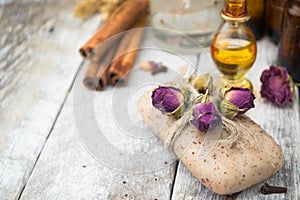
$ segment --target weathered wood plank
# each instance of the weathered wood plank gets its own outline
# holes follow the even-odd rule
[[[177,163],[171,161],[169,154],[164,158],[162,157],[157,161],[163,164],[161,168],[153,168],[153,170],[147,173],[143,173],[145,160],[143,158],[139,160],[125,160],[124,163],[119,163],[119,168],[114,167],[119,161],[123,159],[127,151],[136,154],[147,156],[147,152],[142,154],[140,153],[148,150],[144,144],[155,138],[156,143],[150,144],[151,150],[158,147],[163,147],[153,135],[149,129],[140,132],[133,131],[129,133],[125,131],[127,123],[123,124],[132,116],[138,115],[138,110],[131,110],[129,103],[135,99],[126,99],[133,94],[142,94],[140,90],[143,83],[147,87],[155,85],[158,81],[163,82],[167,80],[167,76],[171,75],[175,75],[171,69],[178,70],[186,61],[172,57],[167,53],[149,48],[139,51],[135,66],[141,62],[150,60],[161,61],[166,65],[171,67],[168,73],[151,76],[150,72],[146,72],[137,67],[134,68],[130,73],[129,81],[126,87],[115,88],[109,87],[104,91],[94,93],[88,90],[83,86],[82,81],[84,71],[79,73],[78,82],[73,88],[75,94],[71,93],[54,128],[53,132],[50,136],[21,197],[22,200],[29,199],[107,199],[111,200],[120,199],[170,199],[172,186]],[[99,147],[98,151],[102,151],[105,146],[104,142],[98,139],[100,132],[104,132],[105,138],[115,145],[111,148],[119,148],[123,150],[120,155],[114,155],[114,157],[104,163],[99,161],[99,156],[91,147],[92,143],[96,143]],[[126,118],[123,116],[126,112],[119,112],[114,116],[112,105],[116,107],[121,106],[125,107],[130,112],[130,116]],[[95,99],[91,106],[92,112],[88,109],[89,105],[78,113],[76,106],[81,106],[88,103],[89,98]],[[94,131],[90,124],[88,124],[96,118],[99,130]],[[191,63],[196,63],[196,56],[186,56]],[[150,40],[144,40],[141,47],[149,47]],[[133,165],[127,172],[124,166]],[[147,130],[151,137],[145,136]],[[113,104],[117,98],[117,105]],[[106,149],[110,153],[113,149]],[[142,120],[135,123],[143,123]],[[90,134],[95,131],[95,135]],[[92,140],[90,144],[88,139]],[[80,94],[79,98],[76,94]]]
[[[119,199],[169,199],[175,168],[175,164],[167,165],[161,170],[145,174],[136,174],[117,171],[103,165],[95,160],[83,145],[79,137],[76,133],[76,124],[72,118],[73,112],[72,95],[70,95],[55,126],[53,132],[48,140],[46,145],[23,193],[21,198],[22,200],[29,199],[104,199],[114,200]]]
[[[257,98],[255,102],[256,108],[250,111],[248,115],[265,129],[279,144],[282,148],[285,158],[285,163],[282,169],[266,181],[271,185],[275,185],[288,187],[288,194],[277,194],[265,196],[258,192],[261,183],[241,192],[236,199],[299,199],[300,193],[299,185],[300,171],[299,165],[300,165],[299,149],[300,143],[299,134],[300,130],[299,121],[299,101],[298,94],[293,107],[278,108],[264,101],[259,95],[260,85],[259,79],[262,71],[271,65],[276,57],[277,47],[270,43],[266,37],[258,43],[258,56],[254,65],[249,74],[249,77],[253,84],[255,89],[255,93]],[[172,199],[176,200],[181,199],[201,199],[205,200],[212,199],[225,199],[225,197],[217,195],[210,191],[199,183],[200,182],[180,163],[179,163],[175,181]],[[200,62],[200,68],[203,67],[203,71],[212,72],[212,69],[205,68],[211,61],[209,54],[201,55]]]
[[[74,1],[70,0],[62,1],[17,1],[9,3],[1,4],[0,36],[1,34],[0,47],[0,131],[0,199],[14,199],[18,197],[30,174],[49,134],[60,110],[62,104],[77,72],[81,59],[78,55],[78,49],[83,42],[94,32],[99,20],[95,18],[85,23],[80,22],[72,17],[71,10]]]

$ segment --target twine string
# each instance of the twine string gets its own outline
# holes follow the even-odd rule
[[[227,146],[230,148],[236,145],[236,147],[241,149],[252,148],[257,148],[259,143],[256,137],[250,132],[248,128],[243,125],[240,120],[236,118],[232,120],[222,116],[222,128],[223,132],[221,134],[221,138],[218,142],[223,146]],[[173,122],[166,135],[166,138],[164,142],[164,146],[168,151],[173,153],[173,147],[176,140],[181,134],[186,125],[188,124],[191,118],[193,106],[201,101],[204,95],[199,93],[189,84],[184,84],[189,90],[190,96],[186,102],[188,106],[186,110],[181,117],[181,118]]]

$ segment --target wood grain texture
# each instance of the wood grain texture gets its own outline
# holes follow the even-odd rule
[[[50,132],[76,74],[81,60],[78,56],[78,49],[83,42],[94,32],[99,20],[95,18],[89,22],[83,23],[74,19],[71,13],[71,5],[75,2],[71,0],[59,1],[28,1],[11,1],[1,2],[1,8],[0,33],[1,37],[0,44],[0,199],[14,199],[18,197],[27,181],[38,157]],[[60,10],[62,7],[64,11]]]
[[[225,197],[214,194],[200,184],[181,163],[167,163],[163,169],[144,174],[135,174],[116,171],[100,164],[89,154],[76,133],[78,128],[73,119],[73,95],[69,90],[78,69],[81,60],[77,50],[88,38],[95,29],[99,20],[95,18],[83,24],[71,16],[71,5],[75,0],[54,1],[46,0],[2,0],[0,4],[0,16],[1,20],[0,39],[0,199],[16,199],[21,195],[20,199],[108,199],[112,200],[119,199],[225,199]],[[276,108],[259,97],[259,77],[263,69],[267,68],[273,62],[276,57],[277,48],[265,38],[259,42],[257,60],[248,75],[254,84],[256,96],[256,108],[249,112],[249,116],[273,136],[282,148],[285,156],[285,164],[281,171],[266,181],[271,185],[288,186],[288,193],[284,194],[264,196],[258,193],[260,184],[242,192],[236,199],[299,199],[300,158],[298,154],[300,146],[299,131],[299,99],[297,99],[293,108]],[[202,54],[199,68],[200,72],[214,72],[215,70],[209,54]],[[165,61],[164,57],[152,53],[148,53],[136,63],[144,60]],[[111,97],[111,87],[109,90],[96,96],[100,101],[106,95]],[[96,110],[101,111],[102,102],[96,106]],[[170,58],[169,61],[176,65],[177,61]],[[129,149],[139,144],[128,144]],[[61,111],[61,107],[67,95],[68,97]],[[136,80],[137,76],[130,79]],[[109,109],[112,104],[107,104]],[[146,42],[151,43],[149,38]]]
[[[150,81],[165,80],[165,76],[172,74],[172,68],[177,69],[187,62],[174,59],[167,62],[172,63],[168,73],[153,76],[137,67],[139,63],[143,61],[154,60],[161,61],[166,64],[166,59],[169,54],[149,49],[145,49],[138,53],[137,59],[134,65],[135,67],[130,73],[128,84],[124,87],[115,88],[109,87],[104,91],[94,93],[83,86],[82,82],[85,66],[78,76],[79,85],[75,84],[56,123],[52,132],[23,192],[21,198],[22,200],[33,199],[106,199],[110,200],[131,199],[141,200],[148,199],[170,199],[177,162],[171,162],[160,159],[164,165],[160,168],[147,173],[139,173],[127,172],[121,169],[116,170],[108,163],[102,163],[95,159],[96,155],[88,152],[92,152],[89,146],[82,137],[89,137],[90,129],[85,130],[81,132],[80,126],[92,119],[91,116],[94,112],[98,119],[98,125],[101,131],[106,132],[105,136],[122,148],[134,153],[140,150],[143,144],[141,140],[134,140],[138,137],[128,137],[119,129],[124,127],[116,122],[120,119],[126,122],[126,118],[120,112],[118,116],[112,116],[112,109],[113,99],[119,99],[118,97],[126,98],[128,94],[132,94],[140,86],[138,83]],[[77,86],[80,88],[78,93],[83,99],[86,96],[92,95],[94,99],[94,108],[92,114],[86,110],[78,114],[82,116],[83,122],[77,120],[75,106],[78,106],[76,99],[79,96],[74,95],[74,90],[78,90]],[[187,58],[191,63],[196,63],[196,56],[192,56]],[[141,165],[135,164],[134,168],[136,172],[140,172]],[[127,108],[121,99],[118,104]],[[142,45],[148,46],[149,40],[146,40]],[[83,100],[79,104],[87,104],[87,100]],[[111,158],[112,162],[118,162],[117,158]],[[128,160],[125,162],[134,163],[134,161]],[[100,141],[99,148],[103,147]],[[97,138],[91,138],[96,141]]]
[[[52,133],[25,189],[21,198],[22,200],[37,199],[62,199],[66,200],[79,199],[106,199],[110,200],[129,199],[135,199],[139,200],[148,199],[170,199],[171,191],[176,164],[167,165],[161,170],[145,174],[136,174],[117,171],[106,166],[96,161],[84,146],[77,133],[76,125],[73,119],[73,112],[72,95],[70,95],[65,105]]]
[[[282,169],[267,180],[265,181],[271,185],[283,186],[288,188],[287,194],[275,194],[266,196],[259,193],[259,189],[262,184],[258,184],[248,189],[241,192],[235,199],[249,199],[253,200],[266,199],[299,199],[300,195],[299,179],[300,177],[300,158],[299,153],[300,139],[299,135],[300,131],[299,120],[299,101],[298,94],[293,107],[288,107],[279,108],[272,105],[261,98],[259,92],[260,88],[260,84],[259,80],[261,72],[272,64],[273,64],[276,57],[277,47],[270,43],[267,38],[265,38],[258,42],[258,55],[255,63],[248,75],[254,86],[256,98],[255,102],[256,108],[249,111],[248,115],[274,138],[282,148],[285,159],[285,163]],[[181,199],[217,200],[226,199],[226,197],[215,194],[200,184],[183,165],[179,163],[173,190],[172,199],[176,200]],[[202,71],[215,71],[204,67],[211,63],[212,65],[212,61],[207,54],[201,55],[199,67],[203,67]]]

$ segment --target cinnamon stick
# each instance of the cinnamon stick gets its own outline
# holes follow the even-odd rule
[[[96,79],[96,74],[99,68],[99,63],[97,62],[90,62],[87,69],[83,82],[86,87],[92,90],[96,89],[98,82],[97,77]]]
[[[135,60],[135,59],[139,45],[143,35],[144,30],[143,27],[145,27],[147,23],[148,16],[146,15],[145,15],[135,23],[131,28],[133,30],[130,30],[124,33],[125,34],[122,38],[116,51],[115,56],[115,57],[119,57],[114,61],[113,61],[108,71],[108,74],[111,85],[115,86],[118,82],[121,83],[125,82],[125,75],[129,72],[132,67]]]
[[[107,86],[108,82],[108,68],[113,59],[114,54],[117,46],[112,46],[111,48],[106,51],[106,52],[97,62],[91,61],[90,62],[83,81],[84,85],[88,88],[92,90],[102,90]]]
[[[136,20],[141,16],[148,12],[149,2],[149,0],[130,0],[126,2],[118,9],[111,15],[110,15],[106,21],[98,30],[80,49],[80,53],[84,58],[98,45],[110,37],[126,30],[133,25]]]
[[[98,71],[96,75],[98,82],[96,89],[97,90],[102,90],[107,86],[108,82],[108,72],[109,66],[111,63],[114,57],[115,51],[117,47],[117,45],[113,46],[112,46],[105,55],[103,59],[102,61],[101,59],[100,65]]]

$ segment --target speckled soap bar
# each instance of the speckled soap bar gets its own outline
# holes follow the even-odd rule
[[[271,176],[282,167],[284,159],[281,149],[271,136],[266,133],[262,128],[246,116],[241,116],[240,120],[243,124],[253,135],[259,141],[259,145],[255,148],[240,148],[237,146],[221,146],[223,145],[206,136],[210,133],[201,132],[190,125],[186,126],[181,134],[176,140],[173,147],[174,153],[199,181],[209,189],[218,194],[232,194],[243,190],[265,180]],[[156,109],[152,107],[151,98],[151,91],[140,98],[138,105],[140,111],[145,121],[151,128],[160,140],[165,141],[167,131],[172,125],[174,119],[164,115]],[[223,128],[221,135],[230,135]],[[210,144],[212,148],[207,148]]]

